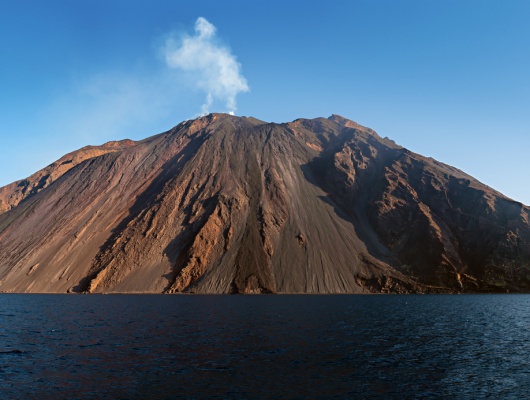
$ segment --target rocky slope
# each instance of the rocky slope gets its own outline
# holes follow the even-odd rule
[[[139,142],[115,142],[99,147],[88,147],[68,155],[24,181],[0,188],[0,290],[12,292],[134,292],[257,293],[480,292],[530,291],[530,209],[489,188],[459,170],[411,152],[357,124],[338,116],[275,125],[250,118],[216,114],[181,123],[170,131]]]
[[[109,142],[101,146],[86,146],[81,149],[68,154],[24,180],[17,181],[0,188],[0,214],[12,209],[27,197],[36,194],[48,186],[61,176],[80,163],[88,159],[112,152],[115,152],[135,145],[134,141],[128,140]]]

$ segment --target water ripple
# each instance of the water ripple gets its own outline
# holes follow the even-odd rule
[[[98,296],[0,295],[3,311],[0,315],[1,336],[0,361],[0,392],[3,398],[202,398],[207,397],[236,398],[525,398],[530,388],[530,295],[424,296],[138,296],[128,295]]]

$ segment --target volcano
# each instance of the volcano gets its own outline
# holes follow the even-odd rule
[[[222,114],[212,114],[184,122],[164,133],[139,141],[126,140],[98,146],[88,146],[69,154],[25,180],[0,188],[0,290],[4,292],[107,293],[407,293],[530,292],[530,208],[506,197],[458,169],[407,150],[370,129],[339,116],[298,120],[281,124]]]

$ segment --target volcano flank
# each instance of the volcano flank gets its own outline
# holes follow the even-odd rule
[[[530,292],[530,208],[510,199],[455,168],[414,153],[341,116],[299,120],[282,124],[267,123],[256,119],[222,114],[214,114],[181,123],[170,131],[136,142],[129,140],[86,147],[69,154],[25,180],[0,188],[0,292],[111,292],[194,293],[405,293]]]

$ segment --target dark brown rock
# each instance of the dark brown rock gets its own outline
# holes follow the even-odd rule
[[[251,118],[215,114],[182,123],[170,131],[139,142],[125,141],[84,148],[68,155],[24,181],[0,188],[0,281],[1,291],[37,292],[347,293],[436,293],[530,291],[530,209],[489,188],[459,170],[409,151],[370,130],[339,116],[296,121],[285,124],[270,124]]]

